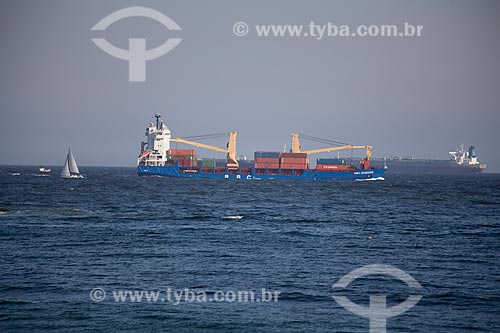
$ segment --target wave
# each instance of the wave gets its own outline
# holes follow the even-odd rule
[[[356,181],[383,181],[386,179],[383,177],[377,177],[375,178],[359,179],[354,180]]]
[[[331,296],[315,295],[308,294],[300,292],[283,292],[279,294],[279,300],[282,301],[296,301],[300,302],[300,301],[304,302],[319,301],[331,302],[332,299]]]
[[[203,214],[193,214],[195,215],[187,216],[183,216],[175,219],[180,220],[207,220],[212,218],[212,216]]]
[[[226,216],[222,217],[223,219],[238,220],[245,218],[243,217],[245,216],[237,215],[229,215],[231,216]]]

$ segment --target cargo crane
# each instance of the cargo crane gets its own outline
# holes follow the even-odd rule
[[[220,134],[216,134],[183,138],[173,138],[169,140],[172,142],[183,143],[189,145],[195,146],[195,147],[207,149],[218,152],[227,153],[227,168],[230,170],[238,170],[239,166],[236,155],[236,142],[237,132],[233,131],[229,133],[229,140],[226,146],[226,149],[193,141],[187,139],[191,139],[213,138],[221,135]],[[228,133],[220,133],[226,135]]]
[[[301,134],[295,133],[291,133],[292,141],[292,153],[304,153],[308,154],[323,153],[351,149],[366,149],[366,157],[360,162],[363,170],[370,169],[371,154],[372,146],[353,145],[351,144],[340,142],[317,138]],[[301,146],[299,140],[299,135],[314,141],[329,144],[335,144],[336,146],[325,148],[315,149],[311,150],[301,151]]]

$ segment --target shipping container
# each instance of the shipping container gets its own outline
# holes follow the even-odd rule
[[[286,164],[300,163],[299,164],[307,163],[307,158],[281,158],[279,163]]]
[[[284,163],[280,164],[280,168],[283,169],[290,169],[301,170],[308,169],[308,164],[306,163],[291,163],[283,164]]]
[[[195,158],[188,158],[188,156],[186,156],[182,158],[179,158],[175,161],[177,162],[179,166],[186,167],[197,167],[198,165],[197,159]],[[174,161],[176,160],[174,159],[173,159]]]
[[[197,160],[197,157],[195,156],[178,156],[170,155],[169,154],[168,159],[177,160],[185,159],[186,160]]]
[[[216,166],[216,162],[212,160],[208,161],[204,160],[205,161],[202,161],[201,165],[203,166],[201,167],[208,168],[212,168]]]
[[[319,171],[354,171],[356,168],[354,166],[348,165],[342,165],[322,164],[317,164],[316,166],[316,170]]]
[[[258,151],[254,153],[254,158],[279,158],[281,154],[280,152],[270,152],[262,151]]]
[[[269,164],[263,164],[261,165],[257,165],[256,164],[255,169],[277,169],[275,170],[279,169],[279,165]]]
[[[279,163],[280,159],[278,158],[255,158],[254,163]]]
[[[371,166],[370,165],[371,163],[370,159],[366,158],[364,159],[360,162],[360,168],[364,170],[369,170]]]
[[[346,162],[345,159],[317,159],[317,164],[322,164],[339,165],[345,165]]]
[[[298,158],[307,159],[307,153],[281,153],[281,158]]]
[[[177,162],[179,166],[184,167],[196,167],[197,162],[196,164],[194,161],[190,160],[183,159],[179,159]]]
[[[279,163],[255,163],[254,166],[255,169],[279,169]]]
[[[225,174],[226,172],[226,167],[218,167],[215,169],[215,173],[218,174]]]
[[[206,167],[202,167],[202,172],[205,173],[212,173],[214,170],[214,168]]]
[[[250,175],[252,171],[252,169],[250,168],[241,168],[241,174]]]
[[[316,166],[316,170],[319,171],[342,171],[345,167],[344,165],[334,164],[317,164]]]
[[[195,150],[189,149],[169,149],[168,154],[176,157],[187,156],[194,156],[196,155]]]
[[[301,165],[306,164],[310,164],[306,161],[302,160],[300,161],[288,162],[284,163],[282,160],[280,163],[280,165],[285,165],[294,164]]]

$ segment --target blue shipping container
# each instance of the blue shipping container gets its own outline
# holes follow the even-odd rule
[[[322,164],[339,165],[344,165],[345,163],[345,159],[317,159],[317,164]]]
[[[281,153],[279,152],[270,152],[258,151],[254,153],[254,158],[280,158]]]

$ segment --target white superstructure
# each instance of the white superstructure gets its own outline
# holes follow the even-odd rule
[[[464,145],[461,145],[461,147],[455,151],[448,152],[450,153],[448,154],[452,157],[452,161],[460,165],[476,165],[480,164],[477,157],[475,148],[474,146],[470,146],[468,151],[464,150]]]
[[[171,132],[161,119],[161,115],[156,114],[156,125],[152,121],[146,129],[146,133],[147,141],[141,143],[141,152],[138,159],[138,165],[155,166],[164,166],[167,160],[170,147]]]

